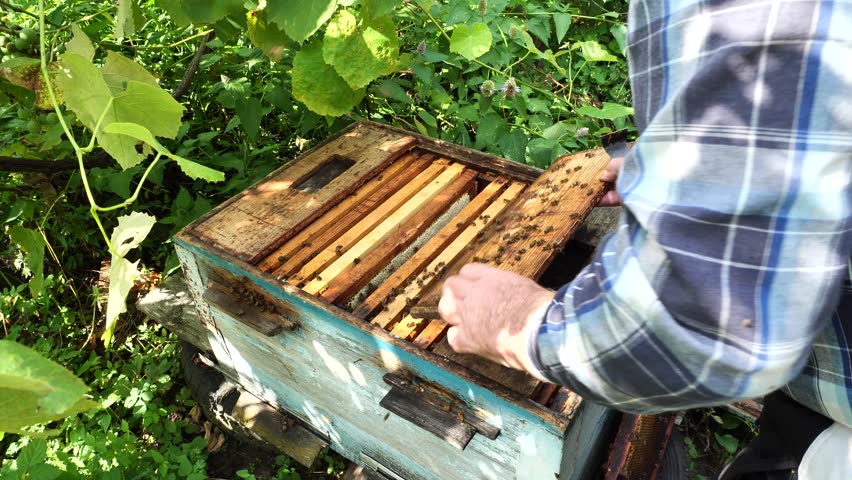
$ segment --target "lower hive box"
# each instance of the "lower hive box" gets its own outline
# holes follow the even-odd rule
[[[273,173],[184,229],[176,239],[177,252],[218,367],[245,389],[291,415],[338,452],[389,479],[521,479],[584,478],[595,474],[611,413],[582,399],[572,392],[476,357],[453,353],[443,338],[447,327],[435,313],[442,280],[473,260],[537,279],[548,273],[560,277],[560,253],[606,188],[598,179],[609,159],[603,149],[562,157],[546,172],[425,137],[363,121],[352,126]]]

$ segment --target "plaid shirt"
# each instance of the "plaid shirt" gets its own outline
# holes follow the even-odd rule
[[[852,427],[852,290],[849,286],[852,221],[852,1],[689,1],[637,0],[630,3],[628,53],[639,140],[627,156],[616,187],[625,205],[618,230],[601,244],[591,264],[573,281],[559,290],[537,331],[530,335],[530,355],[544,377],[568,386],[586,398],[629,412],[652,412],[723,404],[732,400],[756,397],[783,387],[797,401]]]

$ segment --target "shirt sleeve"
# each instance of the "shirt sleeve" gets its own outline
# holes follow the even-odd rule
[[[725,2],[716,7],[649,1],[633,3],[630,17],[629,54],[636,123],[642,135],[625,160],[616,188],[625,204],[618,230],[601,243],[592,261],[575,280],[560,289],[528,343],[529,353],[541,376],[568,386],[585,397],[624,411],[649,412],[713,405],[758,396],[783,386],[803,368],[817,334],[827,323],[836,304],[852,246],[852,107],[847,98],[852,82],[847,62],[852,56],[852,6],[836,2]]]

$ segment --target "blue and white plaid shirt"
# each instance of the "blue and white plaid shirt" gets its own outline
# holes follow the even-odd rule
[[[852,243],[852,1],[677,1],[648,0],[630,2],[628,53],[639,140],[626,158],[616,187],[625,205],[619,229],[602,243],[591,264],[571,283],[560,289],[530,343],[531,356],[545,377],[572,388],[586,398],[629,412],[650,412],[708,406],[762,395],[783,387],[795,400],[852,427],[852,289],[849,284]]]

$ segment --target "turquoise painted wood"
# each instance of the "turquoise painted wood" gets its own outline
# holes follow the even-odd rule
[[[294,415],[325,436],[336,451],[358,463],[364,453],[403,479],[526,479],[583,478],[596,446],[602,445],[608,411],[581,406],[572,418],[561,418],[537,404],[494,386],[486,388],[477,383],[475,375],[449,371],[436,356],[409,346],[357,319],[345,319],[346,313],[320,303],[241,261],[208,251],[190,238],[180,237],[176,247],[192,294],[197,299],[199,314],[208,327],[208,339],[217,361],[249,391]],[[390,388],[381,379],[388,371],[436,383],[466,403],[482,418],[502,430],[495,441],[477,434],[463,451],[379,406],[380,401]],[[259,288],[295,309],[299,328],[271,337],[264,336],[218,308],[200,300],[213,269],[245,278]],[[593,425],[585,428],[572,430],[573,425]]]

